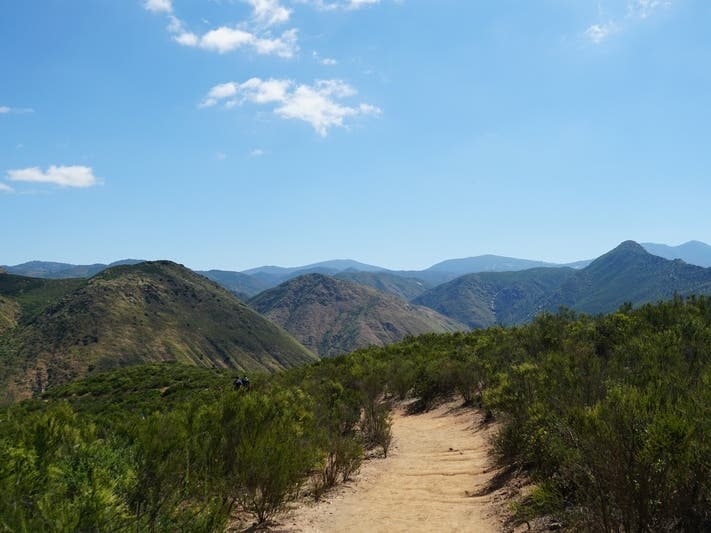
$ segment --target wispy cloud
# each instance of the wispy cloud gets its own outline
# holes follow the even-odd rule
[[[327,0],[296,0],[298,3],[310,5],[320,10],[326,11],[342,9],[347,10],[356,10],[368,6],[377,4],[381,2],[381,0],[341,0],[337,1]]]
[[[14,189],[8,185],[3,183],[0,183],[0,193],[13,193],[14,191]]]
[[[359,116],[378,116],[382,111],[377,107],[369,104],[347,105],[340,101],[358,94],[355,89],[341,80],[318,80],[312,85],[294,83],[292,80],[276,79],[263,80],[259,78],[253,78],[242,83],[230,82],[214,86],[198,106],[202,108],[215,106],[221,104],[227,109],[247,103],[261,105],[274,104],[273,112],[281,118],[299,120],[309,123],[319,135],[326,136],[332,127],[343,127],[347,119]]]
[[[256,149],[251,150],[249,155],[254,158],[259,157],[266,155],[266,151],[262,149],[258,148],[254,148]]]
[[[636,0],[630,3],[629,8],[633,15],[637,16],[644,19],[652,15],[653,12],[659,8],[672,6],[673,0]]]
[[[190,30],[187,24],[176,15],[170,0],[146,0],[143,7],[148,11],[167,15],[168,22],[167,31],[173,35],[173,40],[182,46],[199,48],[223,54],[242,48],[249,48],[262,55],[274,55],[285,58],[292,58],[298,51],[297,37],[299,32],[295,29],[289,29],[276,36],[269,31],[270,27],[287,22],[290,17],[291,11],[280,4],[279,0],[243,0],[253,7],[252,21],[246,21],[236,26],[220,26],[206,32],[201,35]]]
[[[145,0],[144,4],[144,8],[151,12],[160,13],[172,13],[173,9],[171,0]]]
[[[585,33],[586,37],[594,43],[597,44],[601,43],[617,30],[617,25],[613,22],[608,22],[603,24],[596,24],[592,25],[587,29]]]
[[[279,0],[245,0],[253,7],[253,19],[259,24],[268,27],[286,23],[290,18],[292,11],[282,5]]]
[[[0,106],[0,114],[23,114],[34,113],[34,109],[30,108],[15,108],[2,105],[4,106]]]
[[[328,66],[333,66],[338,64],[338,60],[328,57],[321,57],[319,53],[313,50],[312,55],[314,59],[314,60],[323,65]]]
[[[84,166],[58,166],[52,165],[46,171],[42,171],[39,167],[34,167],[12,170],[7,171],[7,178],[11,181],[19,182],[42,183],[54,184],[62,187],[85,188],[99,184],[99,179],[95,176],[92,168]]]
[[[613,35],[621,32],[629,27],[642,21],[650,17],[660,8],[669,7],[673,4],[674,0],[627,0],[625,11],[615,16],[609,18],[608,22],[592,24],[584,31],[584,36],[594,44],[600,44]],[[598,10],[601,18],[604,17],[606,11],[604,2],[600,2]]]

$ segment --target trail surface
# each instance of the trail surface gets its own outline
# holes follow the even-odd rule
[[[500,531],[489,496],[476,497],[470,495],[478,492],[492,477],[487,436],[488,430],[480,428],[480,419],[474,410],[456,408],[457,404],[449,403],[425,414],[407,415],[400,409],[395,412],[393,420],[394,446],[388,459],[373,459],[365,463],[356,482],[344,486],[323,501],[316,504],[302,504],[284,519],[276,531],[307,533],[356,532],[491,532]]]

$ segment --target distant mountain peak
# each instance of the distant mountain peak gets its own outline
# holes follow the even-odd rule
[[[620,253],[633,253],[645,255],[649,255],[643,246],[635,241],[631,240],[626,240],[621,243],[615,248],[606,254],[605,255]]]
[[[676,246],[670,246],[665,244],[647,243],[642,244],[645,249],[651,254],[668,259],[683,259],[686,263],[706,267],[711,267],[711,246],[703,242],[696,240],[691,240]]]

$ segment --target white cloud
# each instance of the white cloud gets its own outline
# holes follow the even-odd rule
[[[298,30],[294,29],[286,30],[279,38],[256,38],[253,44],[258,53],[265,55],[276,55],[285,58],[292,58],[298,50],[297,37]]]
[[[338,64],[338,61],[332,58],[327,58],[329,57],[323,58],[321,57],[318,52],[314,51],[312,53],[314,60],[323,65],[329,66],[333,66]]]
[[[616,14],[612,16],[608,22],[604,23],[594,24],[588,27],[584,33],[585,37],[596,44],[600,44],[613,34],[620,33],[628,28],[640,23],[651,16],[656,11],[661,8],[669,7],[673,4],[674,0],[627,0],[627,2],[621,6],[617,4]],[[601,1],[598,5],[598,8],[601,18],[605,11],[605,3]],[[626,13],[624,10],[626,5]]]
[[[256,149],[251,150],[249,155],[251,156],[249,157],[261,157],[265,155],[266,151],[262,149],[258,148],[254,148]]]
[[[0,183],[0,192],[3,193],[10,193],[14,192],[14,189],[8,185],[3,183]]]
[[[197,35],[191,32],[183,32],[174,36],[174,40],[180,44],[184,46],[193,47],[199,45],[199,39]]]
[[[254,11],[253,17],[257,23],[267,27],[285,23],[289,20],[291,14],[291,10],[286,8],[280,4],[279,0],[246,0],[252,7]]]
[[[34,109],[30,108],[14,108],[7,106],[0,106],[0,114],[23,114],[34,113]]]
[[[371,5],[379,4],[381,0],[342,0],[338,1],[318,0],[296,0],[298,3],[310,5],[320,10],[327,11],[340,9],[351,10],[356,10]]]
[[[258,53],[262,55],[274,55],[285,58],[292,58],[298,50],[296,29],[287,30],[278,37],[272,37],[268,35],[261,37],[240,28],[233,28],[224,26],[209,31],[201,36],[184,30],[182,24],[178,26],[171,23],[170,29],[172,25],[176,28],[174,40],[183,46],[196,47],[222,54],[230,52],[243,47],[251,47]]]
[[[233,82],[220,84],[213,87],[199,105],[200,108],[211,107],[226,99],[225,107],[230,108],[245,102],[249,102],[259,104],[284,101],[287,97],[288,88],[293,84],[290,80],[278,80],[272,79],[266,80],[262,80],[258,78],[252,78],[241,84]]]
[[[259,105],[275,104],[274,113],[283,119],[295,119],[309,123],[319,135],[326,136],[330,128],[337,126],[343,127],[346,119],[360,115],[378,116],[382,111],[374,105],[362,103],[354,107],[344,104],[338,101],[357,95],[356,89],[340,80],[318,80],[312,85],[297,85],[290,80],[252,78],[243,83],[230,82],[214,86],[199,105],[199,107],[210,107],[222,102],[227,109],[246,103],[251,103]]]
[[[13,170],[8,170],[7,175],[8,179],[12,181],[38,183],[48,183],[66,187],[84,188],[93,186],[99,183],[99,179],[95,176],[91,167],[81,166],[57,166],[51,165],[45,173],[39,167],[35,167]]]
[[[291,58],[298,52],[297,35],[298,31],[294,29],[285,30],[280,36],[274,36],[264,28],[288,21],[291,11],[280,5],[278,0],[243,0],[253,6],[254,12],[252,26],[257,25],[252,32],[245,24],[233,27],[221,26],[199,35],[189,30],[185,22],[174,14],[171,3],[166,0],[147,0],[144,6],[151,11],[167,13],[168,22],[167,31],[173,35],[173,40],[182,46],[199,48],[223,54],[245,47],[250,47],[261,55],[274,55],[285,58]]]
[[[172,5],[172,0],[145,0],[144,4],[144,8],[149,11],[156,13],[172,13],[173,10]]]
[[[376,4],[380,2],[380,0],[350,0],[347,4],[347,9],[358,9],[365,6],[372,5]]]
[[[592,41],[593,43],[598,44],[604,41],[608,37],[616,31],[617,27],[613,22],[609,22],[601,25],[597,24],[591,25],[585,32],[586,37]]]
[[[199,46],[204,49],[216,51],[220,53],[225,53],[236,49],[240,47],[253,42],[254,36],[250,33],[240,29],[234,28],[222,27],[209,31],[200,38]]]

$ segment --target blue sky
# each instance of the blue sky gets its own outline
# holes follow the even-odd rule
[[[599,255],[626,239],[676,244],[693,238],[711,243],[711,67],[711,3],[704,0],[542,0],[538,1],[390,0],[25,0],[0,7],[0,265],[39,259],[79,263],[106,262],[122,258],[173,259],[194,268],[244,269],[263,264],[296,265],[334,258],[351,258],[392,268],[422,268],[447,258],[489,253],[568,262]]]

